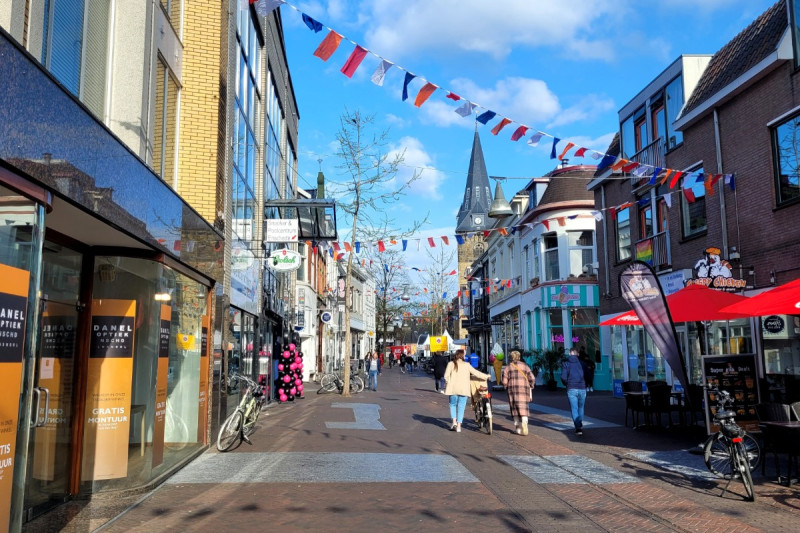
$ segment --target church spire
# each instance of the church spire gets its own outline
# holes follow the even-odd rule
[[[488,227],[488,213],[492,200],[489,185],[487,172],[478,132],[474,133],[474,139],[463,200],[457,216],[456,234],[482,231]]]

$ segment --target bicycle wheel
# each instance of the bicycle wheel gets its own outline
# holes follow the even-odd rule
[[[755,497],[751,472],[750,463],[746,454],[744,443],[742,442],[736,444],[736,452],[735,452],[739,466],[739,470],[741,474],[741,478],[749,501],[754,501]]]
[[[217,448],[220,452],[224,452],[230,450],[240,437],[242,428],[242,419],[243,417],[241,411],[238,409],[226,419],[219,431],[217,442]]]
[[[333,392],[337,388],[335,375],[331,374],[324,374],[320,381],[320,387],[317,392],[319,394],[329,392]]]
[[[489,399],[484,399],[484,414],[487,433],[488,435],[492,435],[493,429],[493,421],[491,403]]]
[[[730,451],[726,441],[719,433],[709,436],[704,446],[704,460],[707,467],[711,473],[720,477],[727,479],[737,475],[737,470],[732,463]]]
[[[762,458],[760,447],[757,440],[749,434],[744,434],[742,443],[746,457],[747,457],[751,472],[759,466]]]
[[[357,393],[361,392],[365,389],[365,384],[362,378],[358,376],[351,376],[351,391]]]

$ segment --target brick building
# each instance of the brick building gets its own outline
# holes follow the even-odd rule
[[[620,111],[620,133],[608,150],[609,154],[641,165],[626,175],[611,166],[598,172],[590,185],[597,207],[606,215],[598,228],[602,320],[630,309],[619,293],[618,274],[635,258],[652,264],[667,295],[690,283],[724,284],[749,296],[800,277],[800,227],[796,222],[800,213],[800,187],[795,152],[798,146],[800,93],[796,87],[798,66],[796,14],[798,2],[779,1],[712,56],[681,56]],[[755,353],[763,396],[776,401],[796,401],[795,385],[800,368],[800,324],[796,316],[779,316],[784,328],[777,334],[762,330],[764,317],[702,323],[675,324],[692,383],[702,380],[701,356],[705,354]],[[641,327],[603,327],[603,351],[612,355],[616,380],[672,379],[672,373]]]

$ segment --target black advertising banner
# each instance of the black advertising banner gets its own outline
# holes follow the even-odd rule
[[[755,406],[759,403],[759,397],[755,355],[734,355],[730,354],[717,356],[703,355],[703,380],[706,385],[727,391],[735,403],[729,408],[736,412],[736,422],[747,431],[759,431],[758,420]],[[719,430],[718,426],[712,422],[716,409],[716,399],[713,392],[709,392],[709,400],[706,404],[706,423],[709,433],[713,433]]]
[[[30,272],[0,264],[0,532],[7,529],[10,519],[10,508],[17,432],[26,323],[29,280]]]
[[[640,261],[635,261],[622,271],[619,278],[621,294],[638,316],[645,330],[651,338],[674,373],[678,378],[685,391],[689,389],[689,381],[685,365],[666,301],[657,276],[649,265]]]

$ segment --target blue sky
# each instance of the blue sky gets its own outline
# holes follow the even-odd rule
[[[489,175],[525,178],[542,175],[555,167],[549,156],[552,142],[548,137],[536,148],[509,139],[519,123],[603,153],[618,128],[618,110],[681,54],[713,54],[775,2],[770,0],[500,0],[493,2],[470,0],[354,0],[289,1],[293,6],[372,52],[445,89],[449,90],[515,121],[495,136],[489,131],[500,119],[478,127]],[[345,40],[327,63],[312,55],[328,30],[314,33],[304,24],[299,13],[284,4],[281,9],[289,65],[300,112],[298,158],[300,187],[314,188],[320,164],[328,179],[337,179],[335,137],[344,108],[375,116],[376,129],[388,129],[392,148],[406,150],[401,180],[415,169],[423,169],[421,179],[414,183],[411,192],[390,209],[397,229],[403,229],[410,220],[428,217],[429,223],[419,237],[453,235],[458,209],[462,200],[475,122],[453,112],[460,105],[445,98],[446,92],[437,90],[420,109],[412,103],[423,82],[415,79],[409,87],[409,100],[401,101],[404,72],[392,67],[381,88],[369,80],[380,59],[368,54],[351,80],[339,72],[355,46]],[[527,182],[522,179],[505,181],[503,186],[507,199]]]

